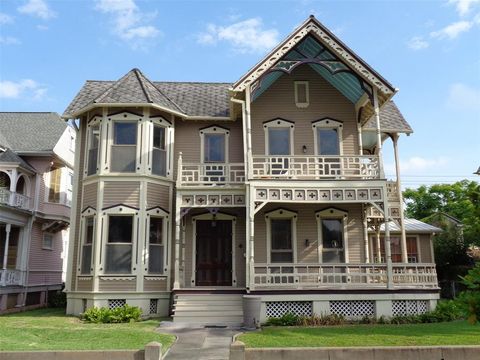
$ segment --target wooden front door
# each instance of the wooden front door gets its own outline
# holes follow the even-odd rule
[[[232,286],[232,220],[196,220],[196,286]]]

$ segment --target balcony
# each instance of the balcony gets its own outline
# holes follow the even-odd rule
[[[226,164],[212,163],[206,163],[202,164],[198,163],[183,163],[179,165],[179,174],[177,175],[179,180],[179,186],[210,186],[215,185],[222,186],[243,185],[245,181],[245,172],[243,163],[230,163]]]
[[[253,179],[283,179],[316,180],[328,179],[341,180],[356,180],[360,179],[364,180],[377,179],[381,178],[379,163],[379,157],[375,155],[359,156],[339,156],[335,155],[331,156],[273,156],[255,155],[253,158]]]
[[[30,210],[31,208],[31,199],[28,197],[24,195],[14,192],[8,190],[4,188],[0,188],[0,204],[4,205],[8,205],[14,207],[26,210]]]
[[[335,288],[348,289],[387,288],[387,267],[386,263],[332,264],[303,264],[295,263],[261,264],[255,263],[254,268],[254,283],[256,289],[268,288],[273,289],[330,289]],[[395,288],[438,288],[438,284],[435,264],[413,264],[393,263],[393,283]]]
[[[0,286],[10,286],[21,285],[22,283],[22,270],[3,269],[1,270],[0,271]]]

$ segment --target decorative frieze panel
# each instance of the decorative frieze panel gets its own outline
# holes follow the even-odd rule
[[[245,195],[235,194],[217,194],[196,194],[182,195],[181,200],[181,207],[230,207],[245,206],[246,204]]]
[[[400,205],[399,203],[395,204],[389,203],[389,214],[391,218],[400,218]],[[367,217],[372,218],[379,218],[383,219],[384,217],[383,213],[378,210],[377,208],[372,207],[368,209]]]
[[[273,202],[277,201],[286,202],[356,202],[374,202],[383,201],[383,192],[381,188],[346,189],[297,189],[265,188],[259,188],[255,190],[255,201],[264,201]]]

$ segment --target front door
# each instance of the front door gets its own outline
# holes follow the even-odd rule
[[[196,220],[196,286],[232,286],[232,220]]]

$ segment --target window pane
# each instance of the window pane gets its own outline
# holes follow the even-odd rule
[[[91,244],[89,245],[84,245],[83,248],[82,256],[81,273],[84,274],[90,274],[91,270],[91,258],[92,248]]]
[[[323,248],[327,248],[332,249],[332,248],[341,249],[343,248],[343,228],[342,221],[338,219],[322,219],[322,232]]]
[[[112,145],[111,164],[111,172],[135,172],[136,162],[136,146],[120,146]]]
[[[269,134],[268,138],[269,144],[269,155],[290,155],[290,128],[269,128],[268,130]]]
[[[131,273],[131,254],[132,246],[129,244],[107,244],[106,249],[106,273]]]
[[[156,175],[165,176],[166,176],[166,170],[167,164],[166,166],[167,155],[166,151],[155,148],[154,148],[152,152],[152,173]]]
[[[50,173],[50,179],[49,196],[48,200],[49,202],[58,203],[60,200],[60,196],[61,174],[61,170],[62,169],[58,168],[53,170]]]
[[[292,249],[292,241],[291,237],[292,233],[291,224],[291,219],[271,219],[271,246],[272,250],[283,250]]]
[[[317,128],[318,144],[319,147],[318,151],[319,155],[339,155],[339,142],[337,129],[327,129]]]
[[[307,85],[303,83],[299,83],[295,84],[297,88],[297,102],[300,103],[307,103]]]
[[[136,130],[137,132],[137,124],[129,122],[114,122],[114,143],[118,145],[135,145],[136,143],[137,135]]]
[[[278,253],[272,252],[271,257],[271,262],[277,263],[282,262],[293,262],[293,252],[282,252]]]
[[[93,242],[93,234],[94,224],[94,220],[92,217],[88,217],[86,221],[86,227],[85,240],[85,244],[92,244]]]
[[[158,126],[154,126],[153,143],[153,147],[160,149],[165,149],[165,128],[163,127]]]
[[[149,238],[150,244],[162,244],[163,228],[163,218],[150,217],[150,221]]]
[[[109,224],[108,243],[132,243],[132,234],[133,216],[109,216]]]
[[[205,150],[204,148],[205,157],[204,161],[209,162],[225,162],[225,134],[205,134],[204,136]]]
[[[87,175],[91,175],[96,173],[97,167],[97,162],[99,139],[99,128],[100,127],[96,126],[91,128],[90,139],[88,154]]]
[[[338,250],[334,251],[324,251],[322,255],[322,262],[325,263],[344,263],[344,251],[342,250]]]
[[[163,249],[164,249],[163,245],[160,245],[150,244],[149,249],[149,273],[163,273]]]

